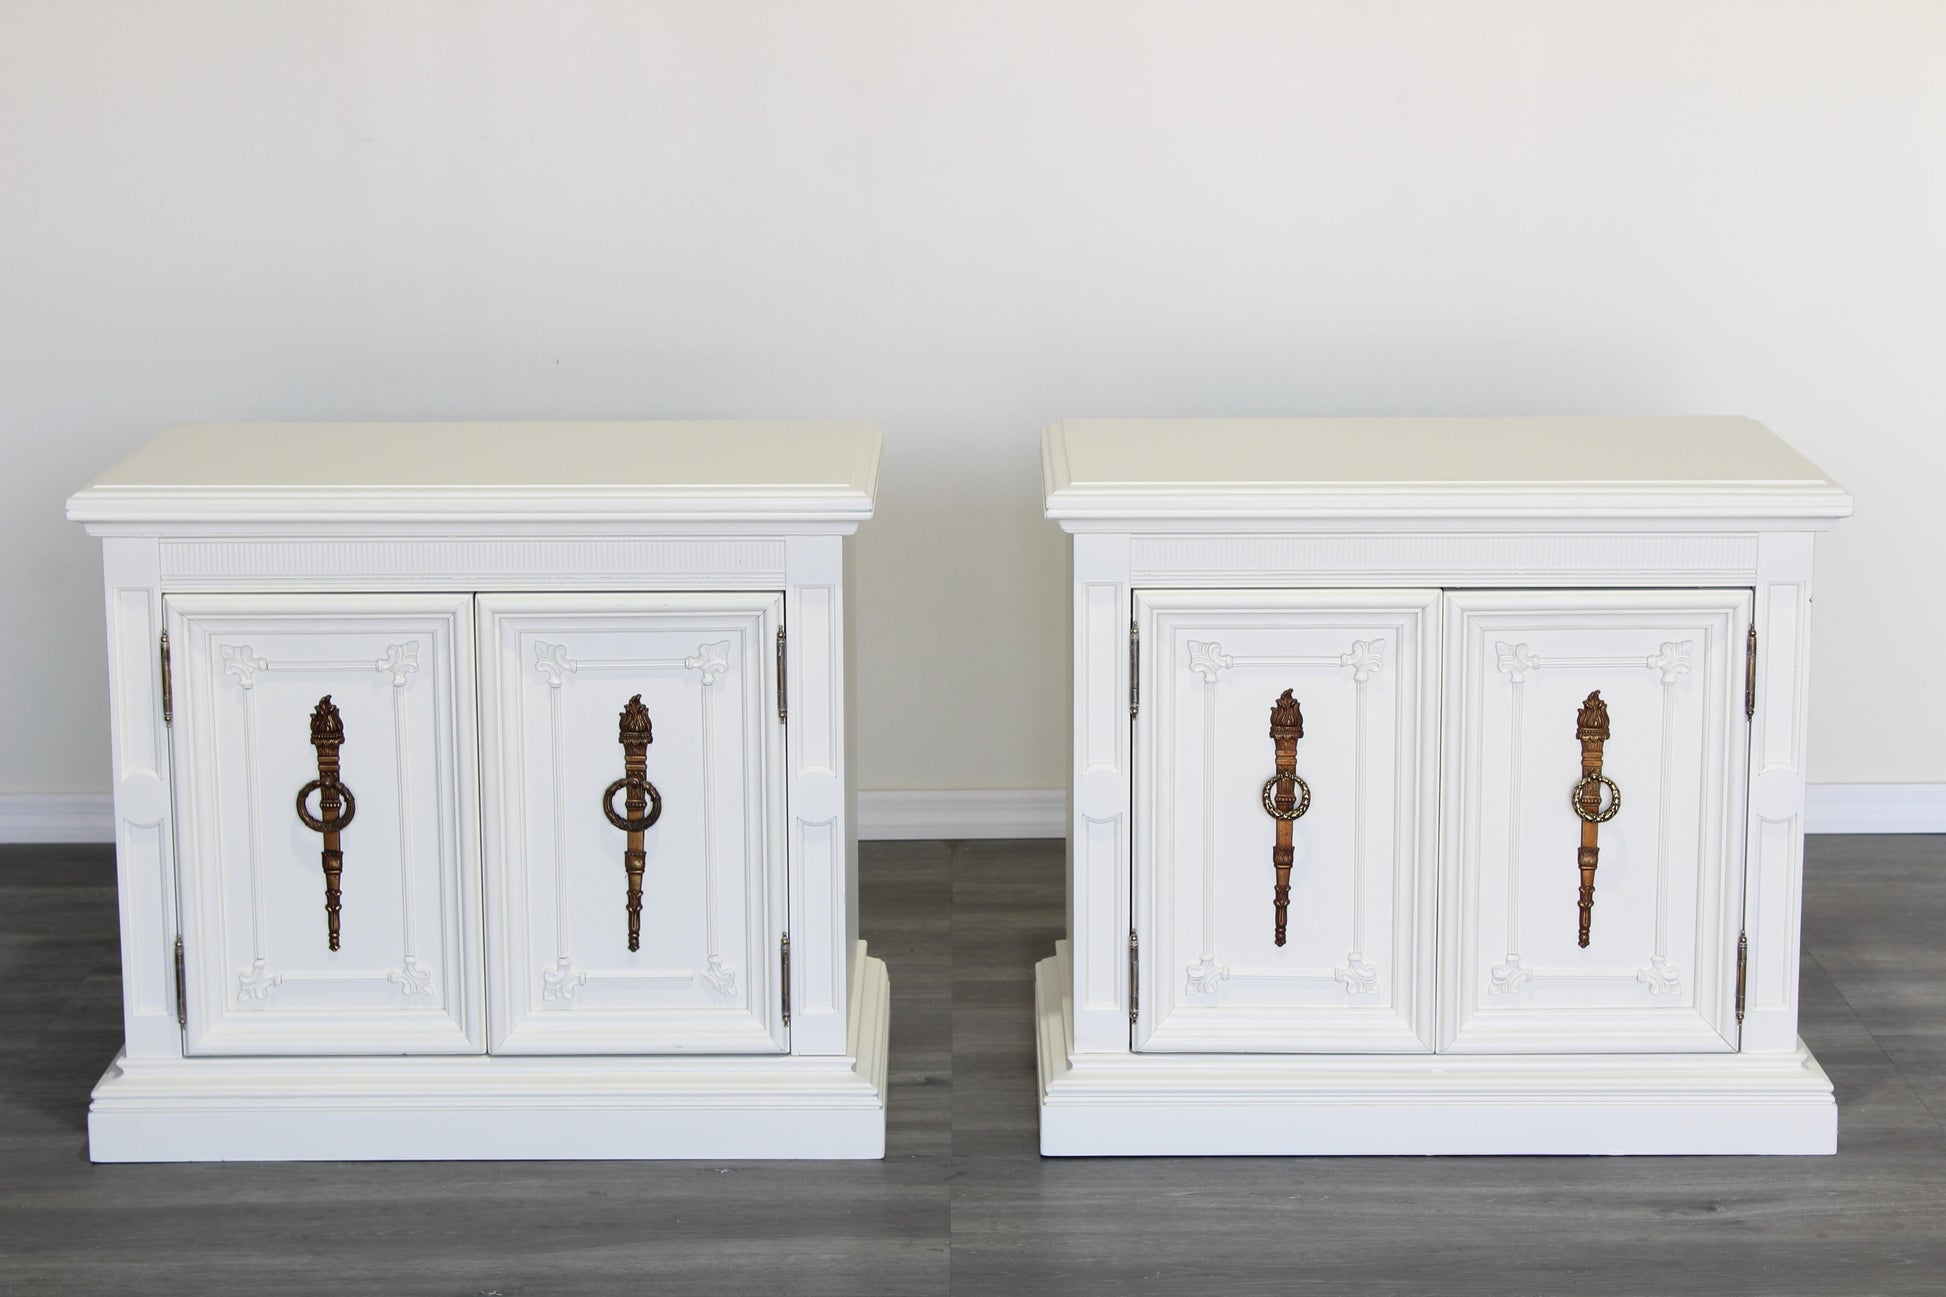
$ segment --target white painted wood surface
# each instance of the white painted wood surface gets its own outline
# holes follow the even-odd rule
[[[1535,418],[1066,420],[1049,426],[1042,443],[1047,515],[1070,525],[1165,518],[1392,519],[1414,523],[1440,519],[1569,518],[1688,520],[1709,531],[1767,518],[1772,526],[1823,526],[1850,513],[1849,495],[1756,421],[1731,417]]]
[[[118,1055],[94,1091],[89,1114],[89,1152],[96,1162],[235,1161],[670,1159],[871,1159],[883,1157],[890,985],[883,961],[866,956],[862,942],[854,951],[849,1018],[855,1027],[845,1052],[830,1055],[667,1057],[548,1056],[251,1058],[198,1059],[185,1063]]]
[[[857,424],[521,425],[198,426],[170,431],[69,502],[105,546],[126,1041],[90,1107],[94,1159],[882,1156],[886,980],[857,935],[843,541],[872,508],[879,434]],[[309,774],[308,712],[325,691],[345,710],[345,777],[360,805],[346,836],[344,952],[326,954],[319,846],[288,805]],[[599,813],[598,795],[621,770],[615,717],[637,691],[653,711],[650,777],[673,802],[648,836],[642,951],[627,954],[622,838]],[[175,723],[164,725],[157,640],[171,628]],[[178,1028],[173,949],[184,936],[189,1029]],[[559,747],[541,738],[559,700]],[[549,972],[576,993],[550,1001]],[[779,628],[789,687],[779,698]]]
[[[187,1054],[480,1053],[485,1047],[481,976],[479,860],[475,779],[472,601],[453,595],[222,595],[166,596],[173,666],[181,920],[190,992],[185,1039]],[[298,820],[293,795],[319,775],[310,726],[313,708],[328,696],[345,726],[341,777],[356,803],[342,834],[340,950],[329,949],[319,835]]]
[[[1431,1050],[1434,970],[1426,957],[1433,921],[1432,832],[1436,817],[1434,746],[1422,733],[1436,722],[1437,592],[1165,591],[1137,591],[1135,623],[1143,634],[1143,705],[1135,723],[1134,927],[1148,938],[1134,1048],[1147,1051],[1351,1052]],[[1274,820],[1262,809],[1260,793],[1275,764],[1268,732],[1270,703],[1288,687],[1303,709],[1296,771],[1309,788],[1308,809],[1292,824],[1294,849],[1286,945],[1274,944]]]
[[[615,421],[611,422],[279,423],[183,424],[164,430],[69,499],[69,518],[90,523],[282,520],[349,521],[361,518],[598,520],[856,522],[872,514],[881,436],[871,425],[845,422]]]
[[[1693,1154],[1828,1154],[1837,1146],[1837,1116],[1829,1078],[1804,1046],[1769,1054],[1485,1055],[1409,1054],[1077,1054],[1070,1047],[1073,1012],[1065,993],[1073,983],[1066,941],[1036,968],[1037,1053],[1041,1099],[1041,1152],[1048,1156],[1195,1156]]]
[[[1851,509],[1845,493],[1760,427],[1745,419],[1068,421],[1043,439],[1048,513],[1073,534],[1074,695],[1069,940],[1039,971],[1043,1150],[1050,1153],[1427,1152],[1823,1152],[1836,1145],[1830,1086],[1795,1036],[1811,536]],[[1288,686],[1307,704],[1298,770],[1316,769],[1333,802],[1366,770],[1365,812],[1298,827],[1292,934],[1344,949],[1255,989],[1268,1003],[1235,1003],[1234,972],[1263,962],[1221,957],[1271,920],[1268,818],[1231,784],[1232,767],[1269,774],[1268,705]],[[1365,933],[1328,928],[1349,900],[1306,874],[1307,858],[1358,853],[1393,860],[1391,899],[1367,891],[1364,919],[1387,907],[1400,944],[1374,966],[1380,987],[1410,966],[1420,994],[1388,1046],[1348,1031],[1350,952]],[[1389,720],[1384,778],[1356,756],[1356,691],[1325,683],[1387,602],[1422,610],[1410,637],[1429,664],[1413,704],[1367,690],[1366,706]],[[1612,703],[1611,771],[1629,790],[1626,809],[1605,827],[1590,948],[1576,946],[1579,824],[1567,801],[1580,770],[1573,711],[1593,687]],[[1232,705],[1223,698],[1241,660],[1285,673]],[[1406,878],[1438,898],[1438,927],[1401,917]],[[1397,796],[1413,774],[1422,799],[1388,825],[1369,799]],[[1760,636],[1753,718],[1743,712],[1744,634]],[[1336,610],[1340,645],[1302,644],[1305,621]],[[1738,938],[1748,934],[1744,1020],[1736,1020]],[[1305,1003],[1330,970],[1343,1008]],[[1131,677],[1130,627],[1141,643]]]
[[[779,943],[786,929],[782,724],[777,720],[774,644],[782,622],[782,594],[589,595],[482,595],[478,602],[483,664],[481,692],[492,1048],[495,1053],[730,1053],[786,1051],[789,1043],[777,983]],[[661,799],[656,823],[646,830],[639,950],[627,950],[624,834],[602,812],[602,792],[623,774],[617,717],[633,696],[643,700],[651,720],[647,776]]]
[[[1467,591],[1449,596],[1442,853],[1442,1050],[1449,1052],[1730,1052],[1738,1047],[1734,969],[1742,921],[1743,825],[1748,726],[1743,715],[1745,644],[1753,600],[1747,591]],[[1580,823],[1565,792],[1581,775],[1575,718],[1590,691],[1600,691],[1611,721],[1601,767],[1623,792],[1617,815],[1601,826],[1589,946],[1577,945]]]

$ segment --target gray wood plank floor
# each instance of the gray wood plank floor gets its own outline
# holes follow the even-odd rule
[[[1841,1153],[1818,1159],[1040,1159],[1036,1150],[1030,977],[1062,926],[1062,851],[1059,842],[873,843],[862,849],[864,931],[892,971],[894,998],[889,1154],[884,1163],[588,1163],[94,1166],[85,1161],[85,1096],[119,1040],[119,990],[112,864],[105,847],[0,847],[0,1293],[569,1295],[618,1293],[1169,1294],[1944,1294],[1946,1280],[1946,838],[1813,838],[1807,872],[1802,1032],[1838,1085]]]

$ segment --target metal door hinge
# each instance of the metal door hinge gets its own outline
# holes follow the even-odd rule
[[[1139,624],[1132,619],[1129,630],[1129,714],[1132,719],[1136,717],[1139,711]]]
[[[1745,1019],[1748,942],[1747,930],[1739,933],[1735,998],[1735,1014],[1736,1020],[1740,1025]]]
[[[792,1014],[791,1005],[791,957],[789,936],[786,932],[781,939],[781,979],[782,991],[781,1000],[783,1025],[790,1026]]]
[[[1135,929],[1131,928],[1129,934],[1129,1020],[1132,1024],[1137,1021],[1139,1013],[1139,939]]]
[[[777,677],[778,717],[781,723],[787,721],[787,642],[785,629],[780,626],[776,634],[776,665]]]
[[[1754,623],[1752,623],[1747,634],[1746,649],[1745,696],[1744,700],[1746,720],[1751,720],[1754,716],[1756,694],[1758,637]]]
[[[173,704],[171,658],[169,637],[166,631],[160,635],[159,646],[161,699],[162,718],[166,727],[172,725]]]
[[[179,1027],[186,1029],[186,975],[184,943],[179,935],[174,943],[174,958],[177,1018]]]

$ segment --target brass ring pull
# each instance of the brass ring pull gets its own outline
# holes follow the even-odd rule
[[[643,833],[657,822],[662,812],[663,798],[646,776],[646,748],[653,740],[651,718],[639,694],[632,697],[620,713],[618,742],[624,747],[625,776],[608,785],[601,798],[602,813],[612,825],[628,834],[623,858],[627,879],[627,949],[632,952],[639,950],[642,889],[646,857]],[[624,813],[617,814],[612,802],[617,791],[625,791]]]
[[[1295,821],[1305,814],[1311,802],[1311,792],[1306,781],[1301,777],[1293,774],[1288,777],[1294,782],[1298,793],[1298,801],[1294,808],[1287,812],[1279,810],[1274,802],[1280,777],[1275,775],[1265,781],[1260,798],[1264,809],[1273,819],[1281,821]]]
[[[653,826],[659,819],[662,809],[662,797],[654,785],[646,780],[638,780],[625,777],[616,780],[608,786],[603,795],[603,811],[609,822],[617,828],[629,833],[640,833]],[[645,791],[650,803],[650,809],[645,816],[626,818],[615,811],[613,805],[614,795],[626,788],[631,791]]]
[[[311,717],[310,740],[316,751],[319,777],[300,788],[295,801],[296,814],[305,827],[323,835],[321,864],[324,876],[328,947],[332,951],[340,950],[341,882],[343,859],[339,834],[353,821],[357,805],[351,790],[340,781],[340,749],[346,739],[342,719],[329,694],[319,700]],[[313,817],[305,803],[314,790],[319,796],[319,814]]]
[[[296,801],[296,811],[299,819],[312,831],[324,834],[339,833],[352,822],[356,809],[356,801],[349,787],[341,783],[337,784],[337,791],[344,803],[342,812],[329,820],[317,818],[308,813],[306,803],[311,793],[322,792],[324,786],[321,780],[312,780],[299,791]]]
[[[1571,805],[1577,816],[1588,823],[1599,824],[1611,820],[1619,810],[1621,802],[1619,788],[1612,779],[1601,773],[1594,773],[1585,777],[1575,785],[1571,793]],[[1588,801],[1584,800],[1584,791],[1593,790],[1592,804],[1596,809],[1601,807],[1599,788],[1606,787],[1610,795],[1610,801],[1604,809],[1590,810]]]

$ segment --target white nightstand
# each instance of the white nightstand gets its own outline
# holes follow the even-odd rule
[[[1812,536],[1851,511],[1848,495],[1757,423],[1735,418],[1585,419],[1073,421],[1052,425],[1043,442],[1047,513],[1073,535],[1073,722],[1069,937],[1037,971],[1043,1151],[1050,1154],[1821,1153],[1836,1147],[1831,1085],[1796,1035]]]
[[[889,982],[858,936],[843,541],[873,510],[880,434],[859,423],[208,424],[169,429],[71,498],[67,512],[104,540],[126,1042],[92,1096],[89,1149],[94,1160],[882,1157]]]

